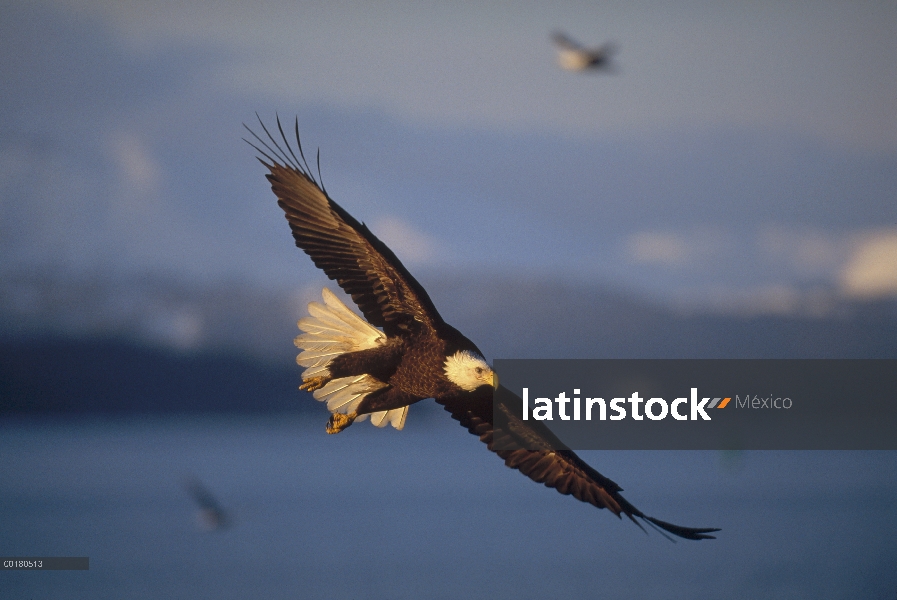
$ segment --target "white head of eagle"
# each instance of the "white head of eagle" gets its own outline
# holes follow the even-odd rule
[[[484,385],[493,386],[495,376],[492,370],[483,358],[472,352],[463,349],[448,357],[445,362],[445,374],[450,381],[465,391],[473,391]]]

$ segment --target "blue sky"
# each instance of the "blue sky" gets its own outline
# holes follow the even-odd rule
[[[665,300],[775,312],[791,312],[810,302],[897,296],[897,5],[888,2],[478,3],[443,5],[426,3],[180,2],[58,1],[5,5],[0,32],[0,245],[7,269],[52,265],[71,272],[159,270],[204,280],[244,279],[272,287],[318,288],[323,279],[294,247],[251,149],[243,143],[241,122],[298,117],[306,148],[320,147],[324,180],[334,198],[381,236],[414,271],[425,276],[451,271],[545,277],[623,288]],[[614,74],[576,74],[558,69],[548,35],[558,28],[589,45],[613,41],[619,50]]]

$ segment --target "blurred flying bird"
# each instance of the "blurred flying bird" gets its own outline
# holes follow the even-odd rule
[[[183,487],[191,496],[199,507],[197,514],[199,524],[204,530],[213,531],[224,529],[230,525],[230,519],[216,499],[212,494],[201,482],[197,477],[188,477],[183,480]]]
[[[718,529],[679,527],[645,515],[620,495],[621,487],[595,470],[562,444],[540,421],[523,421],[510,415],[510,426],[493,421],[493,391],[499,387],[497,378],[476,345],[442,319],[427,293],[383,242],[330,198],[320,183],[320,160],[316,180],[301,149],[297,120],[295,134],[299,159],[294,152],[278,118],[279,139],[274,137],[260,120],[266,139],[252,132],[256,142],[248,142],[261,154],[260,161],[269,171],[267,177],[290,226],[296,245],[350,296],[364,316],[363,320],[327,289],[323,289],[323,303],[309,303],[310,316],[300,320],[296,345],[302,350],[296,361],[304,368],[302,389],[310,390],[318,401],[325,401],[331,414],[326,430],[332,435],[369,416],[379,428],[389,423],[398,430],[404,426],[410,404],[431,397],[505,461],[506,465],[549,487],[593,505],[627,517],[641,527],[636,518],[678,536],[699,541]]]
[[[597,48],[586,48],[560,31],[553,33],[552,38],[557,48],[557,58],[559,66],[565,70],[576,71],[585,71],[592,70],[611,71],[610,57],[616,50],[613,44],[607,43]]]

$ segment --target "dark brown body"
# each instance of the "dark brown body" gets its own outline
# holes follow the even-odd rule
[[[376,348],[343,354],[333,359],[328,368],[333,379],[368,374],[390,386],[371,393],[359,405],[357,413],[364,414],[406,406],[424,399],[454,397],[465,392],[444,376],[445,359],[459,350],[468,350],[480,354],[475,345],[449,326],[445,326],[445,332],[455,340],[441,338],[421,329],[398,336],[387,338],[387,343]]]

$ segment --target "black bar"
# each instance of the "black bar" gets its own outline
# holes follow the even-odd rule
[[[89,557],[0,557],[0,570],[89,570]]]
[[[897,450],[897,359],[803,360],[796,359],[592,360],[494,360],[495,369],[502,384],[494,396],[494,426],[507,435],[494,434],[494,444],[501,440],[513,447],[540,448],[549,441],[555,449],[600,450]]]

